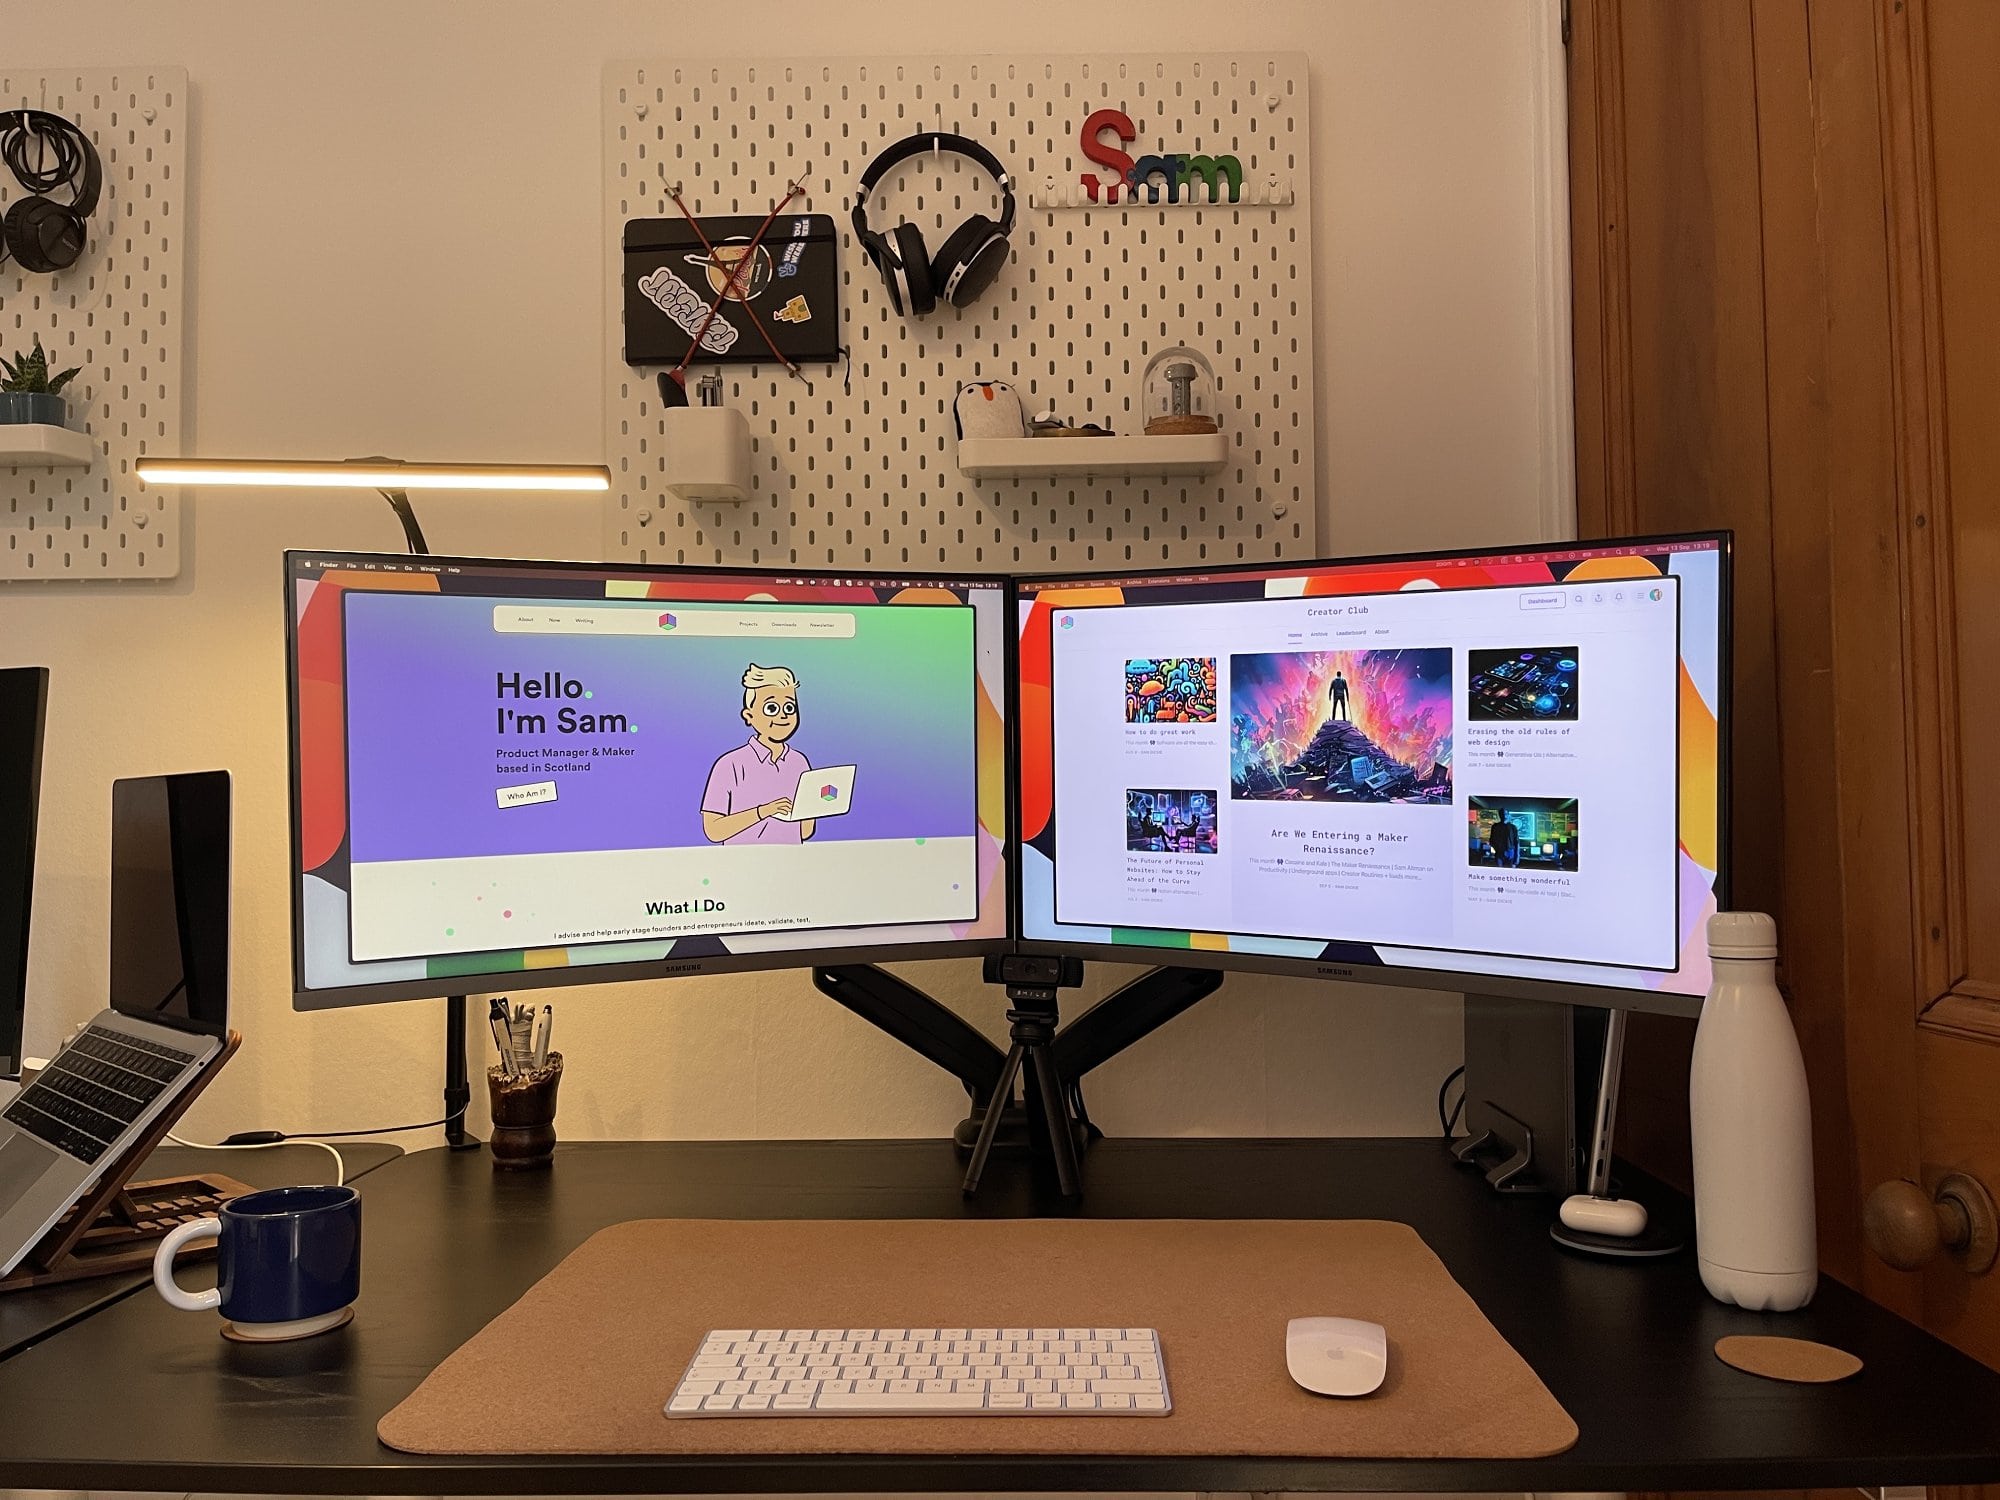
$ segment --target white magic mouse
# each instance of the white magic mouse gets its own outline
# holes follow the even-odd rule
[[[1288,1323],[1286,1338],[1287,1367],[1294,1382],[1313,1393],[1341,1397],[1357,1397],[1371,1394],[1382,1384],[1387,1368],[1387,1338],[1383,1326],[1362,1320],[1330,1317],[1295,1318]]]

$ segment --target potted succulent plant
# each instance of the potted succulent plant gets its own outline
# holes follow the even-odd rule
[[[0,357],[0,424],[41,424],[64,426],[66,418],[66,401],[60,392],[79,372],[79,368],[71,368],[53,376],[49,374],[48,361],[37,336],[31,352],[11,361]]]

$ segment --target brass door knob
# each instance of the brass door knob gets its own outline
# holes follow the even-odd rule
[[[1918,1185],[1902,1180],[1885,1181],[1871,1191],[1863,1207],[1863,1232],[1868,1246],[1887,1264],[1899,1270],[1919,1270],[1944,1250],[1958,1257],[1969,1274],[1981,1274],[1992,1267],[2000,1250],[2000,1221],[1992,1197],[1977,1179],[1962,1173],[1949,1173],[1939,1180],[1934,1194],[1927,1195]]]

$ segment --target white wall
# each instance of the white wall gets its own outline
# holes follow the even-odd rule
[[[610,58],[737,56],[759,43],[791,56],[974,47],[973,35],[921,35],[881,4],[483,3],[75,0],[7,8],[6,54],[18,67],[183,64],[190,70],[189,452],[588,461],[601,454],[602,303],[598,187],[600,68]],[[1104,48],[1122,31],[1154,47],[1216,39],[1229,50],[1305,50],[1311,57],[1323,547],[1341,553],[1533,539],[1567,527],[1567,341],[1555,0],[1292,0],[1219,10],[1205,0],[1150,0],[1083,11],[1064,0],[1015,0],[995,49]],[[441,1010],[436,1002],[302,1016],[289,1010],[281,550],[288,546],[396,549],[400,533],[374,501],[214,491],[187,505],[186,571],[169,585],[0,585],[0,661],[53,667],[30,982],[29,1051],[43,1051],[100,1004],[105,976],[108,784],[118,776],[226,765],[237,777],[235,1014],[246,1048],[193,1113],[190,1130],[367,1126],[435,1115]],[[964,1110],[957,1086],[817,995],[802,973],[576,989],[559,1005],[566,1137],[940,1135]],[[1432,1091],[1459,1054],[1455,997],[1240,978],[1093,1079],[1092,1113],[1114,1133],[1413,1133],[1433,1128]],[[440,496],[421,508],[438,551],[587,558],[600,546],[592,503]],[[966,964],[926,964],[909,970],[998,1037],[1003,1007]],[[1133,973],[1102,967],[1092,992]]]

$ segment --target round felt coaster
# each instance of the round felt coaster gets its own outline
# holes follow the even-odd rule
[[[1798,1383],[1832,1383],[1848,1378],[1862,1370],[1864,1361],[1848,1352],[1811,1341],[1779,1336],[1727,1336],[1718,1340],[1714,1348],[1718,1358],[1731,1366],[1765,1378]]]

